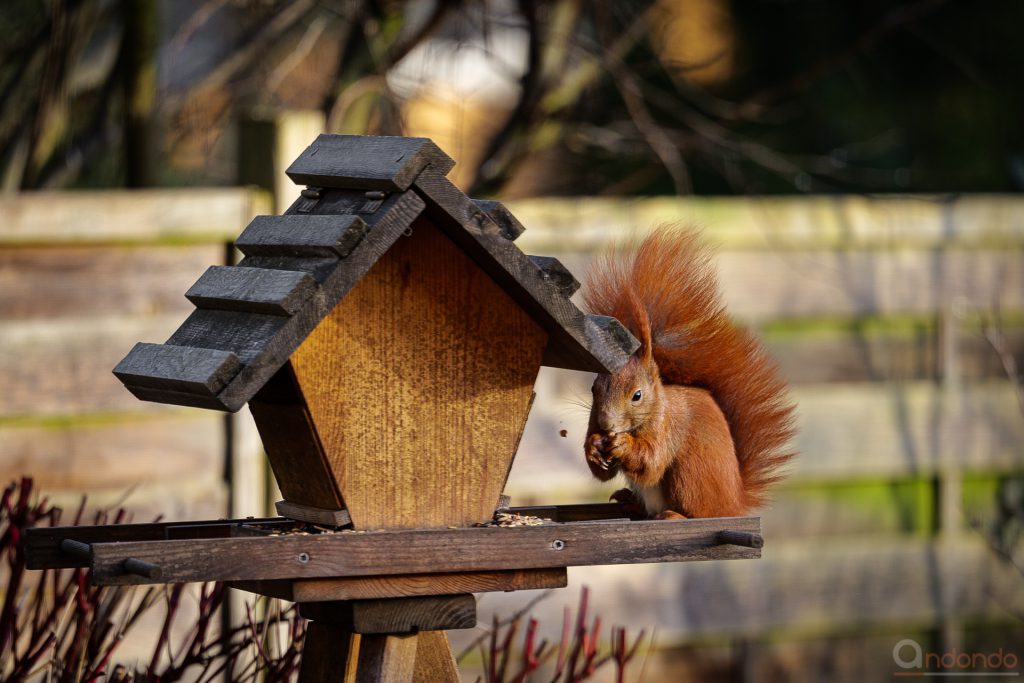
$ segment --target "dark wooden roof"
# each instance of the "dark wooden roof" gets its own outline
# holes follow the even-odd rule
[[[613,372],[623,365],[639,343],[614,319],[583,314],[568,298],[580,285],[555,258],[527,256],[512,242],[524,229],[500,202],[471,200],[444,176],[455,163],[429,140],[422,138],[322,135],[287,170],[292,180],[310,185],[283,216],[257,216],[235,242],[244,257],[236,266],[212,266],[185,294],[198,307],[164,344],[138,343],[113,372],[139,399],[233,411],[245,404],[287,360],[303,340],[422,213],[435,223],[550,334],[544,365],[595,372]]]

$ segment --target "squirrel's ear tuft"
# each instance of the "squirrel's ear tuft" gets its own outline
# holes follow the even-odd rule
[[[630,290],[628,293],[631,324],[627,325],[640,342],[640,346],[634,354],[645,363],[651,362],[653,355],[653,341],[650,320],[646,308],[634,291]]]
[[[639,338],[641,344],[637,351],[638,357],[646,364],[651,362],[653,357],[653,344],[651,336],[650,325],[649,320],[644,316],[640,319],[639,329],[640,333]]]

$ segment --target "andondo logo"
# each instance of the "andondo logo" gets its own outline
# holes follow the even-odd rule
[[[926,652],[918,642],[912,639],[904,639],[895,644],[893,651],[893,660],[900,669],[893,673],[897,676],[934,676],[938,677],[963,676],[976,677],[980,676],[1009,677],[1020,676],[1019,657],[1011,652],[1004,652],[1002,648],[987,653],[977,652],[959,652],[954,649],[943,653]]]

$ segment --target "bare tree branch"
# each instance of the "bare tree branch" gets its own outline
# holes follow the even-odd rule
[[[632,120],[652,151],[660,160],[672,178],[676,194],[681,195],[691,194],[693,189],[689,171],[685,162],[674,142],[653,117],[645,102],[643,92],[638,81],[619,56],[613,53],[608,53],[605,62],[619,93],[622,97]],[[610,37],[605,13],[601,12],[599,24],[606,38]]]

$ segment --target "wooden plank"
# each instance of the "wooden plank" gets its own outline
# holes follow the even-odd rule
[[[755,197],[563,198],[524,199],[506,202],[510,208],[529,229],[521,245],[528,251],[559,254],[568,251],[600,251],[610,242],[633,238],[661,223],[682,223],[703,226],[711,239],[725,249],[808,248],[920,249],[1002,247],[1024,243],[1023,199],[1013,195],[962,195],[956,198],[927,196],[874,197],[848,196]]]
[[[1024,425],[1008,381],[964,386],[961,392],[950,395],[927,383],[910,383],[883,387],[840,385],[803,388],[796,392],[798,433],[796,447],[801,454],[794,465],[794,475],[804,479],[841,479],[859,474],[873,476],[901,476],[939,472],[947,469],[962,470],[981,469],[1008,470],[1021,467],[1022,455],[1018,444],[1024,443]]]
[[[330,527],[343,527],[351,524],[351,517],[346,509],[327,509],[297,504],[283,500],[275,502],[275,508],[279,515],[292,519]]]
[[[214,396],[238,373],[242,364],[234,353],[214,349],[139,342],[112,371],[124,383],[142,387]]]
[[[0,392],[0,417],[25,416],[42,417],[122,411],[141,413],[166,412],[166,406],[145,406],[127,392],[111,370],[138,339],[153,341],[166,338],[180,322],[180,315],[145,318],[124,316],[0,322],[0,375],[4,380],[4,391]]]
[[[614,615],[616,623],[638,628],[657,628],[661,647],[697,640],[750,638],[816,635],[882,629],[897,633],[917,625],[929,628],[945,619],[973,621],[1006,620],[1024,610],[1019,571],[989,547],[986,539],[978,535],[960,537],[955,543],[906,534],[772,543],[759,562],[666,564],[625,567],[596,567],[574,570],[564,599],[538,602],[531,614],[542,626],[537,638],[557,638],[561,627],[563,602],[571,599],[584,584],[590,588],[590,608],[593,614]],[[480,603],[479,618],[485,624],[495,615],[509,615],[521,607],[527,596],[495,593]]]
[[[218,350],[235,354],[245,365],[250,365],[272,342],[283,328],[296,318],[287,319],[273,315],[221,310],[195,310],[167,340],[166,345],[198,349]]]
[[[88,565],[78,558],[67,555],[60,550],[60,542],[68,537],[89,544],[101,542],[113,543],[134,541],[185,540],[216,538],[228,538],[238,534],[243,525],[262,524],[270,525],[281,522],[280,518],[249,518],[242,520],[182,521],[50,527],[33,527],[25,535],[25,549],[29,569],[68,568]]]
[[[0,244],[56,244],[100,242],[133,243],[187,240],[229,242],[253,216],[271,210],[268,194],[248,188],[190,188],[185,189],[60,191],[28,192],[4,196],[0,201]]]
[[[418,637],[415,633],[406,635],[383,635],[361,636],[355,683],[410,683],[414,672]]]
[[[255,312],[286,316],[294,314],[315,289],[315,281],[307,272],[233,266],[211,266],[184,295],[199,308],[212,308]]]
[[[333,680],[340,680],[347,683],[349,672],[354,677],[355,662],[350,660],[354,660],[358,654],[359,638],[334,625],[312,622],[307,624],[303,645],[298,683],[322,683]]]
[[[235,245],[244,255],[261,256],[329,257],[344,258],[350,254],[367,233],[367,224],[358,216],[292,214],[279,216],[257,216],[235,241]]]
[[[446,633],[441,631],[426,631],[418,634],[418,639],[413,679],[413,683],[458,683],[460,679],[456,663]]]
[[[118,419],[108,418],[95,423],[67,421],[52,425],[0,426],[0,480],[11,481],[24,476],[32,476],[38,488],[48,493],[63,490],[85,493],[96,488],[121,488],[125,490],[152,482],[218,478],[224,447],[223,417],[205,412],[174,411],[164,415]]]
[[[585,314],[581,333],[589,346],[619,349],[631,355],[637,342],[630,332],[615,318],[601,315]],[[549,367],[564,368],[571,366],[574,362],[566,357],[567,350],[566,345],[551,343],[545,351],[544,364]]]
[[[772,494],[770,503],[762,512],[762,521],[765,533],[772,541],[797,538],[833,537],[847,535],[864,535],[928,533],[934,530],[936,522],[935,480],[930,477],[906,481],[894,481],[885,478],[869,479],[870,473],[866,472],[859,478],[852,477],[823,483],[812,481],[802,484],[798,478],[779,486]],[[961,518],[959,524],[967,524],[967,519]]]
[[[558,259],[547,256],[536,256],[532,255],[528,257],[541,271],[544,278],[553,283],[556,288],[565,296],[570,297],[580,288],[580,284],[572,274]]]
[[[308,409],[299,392],[290,363],[286,363],[259,391],[249,404],[275,479],[282,494],[290,501],[304,501],[307,506],[328,510],[339,510],[345,507],[337,485],[332,478],[328,462]]]
[[[456,163],[427,138],[321,134],[288,168],[286,173],[295,183],[318,186],[374,190],[406,190],[427,165],[442,175],[448,172]]]
[[[879,330],[836,329],[823,322],[822,329],[799,329],[762,334],[768,354],[778,363],[782,375],[791,383],[912,381],[943,379],[938,330],[922,321],[918,326],[910,322],[906,329],[893,331]],[[965,324],[958,329],[956,356],[959,378],[964,381],[1006,378],[1006,372],[999,358],[977,326]],[[1024,329],[1014,326],[1003,330],[1008,349],[1016,357],[1024,357]]]
[[[735,253],[723,254],[717,259],[725,301],[734,315],[755,320],[771,317],[789,317],[821,315],[911,314],[932,313],[941,309],[944,301],[956,301],[960,312],[1024,309],[1024,259],[1020,250],[979,250],[928,252],[801,251],[773,254]]]
[[[223,263],[225,251],[223,244],[188,246],[61,246],[8,248],[0,250],[0,289],[4,294],[0,299],[0,320],[38,320],[69,316],[80,318],[89,316],[126,315],[147,316],[187,312],[190,307],[180,294],[210,263]]]
[[[778,318],[928,315],[943,309],[946,302],[956,301],[959,313],[1024,310],[1024,261],[1021,244],[1007,249],[919,250],[856,250],[768,249],[744,251],[719,250],[714,258],[725,303],[731,315],[745,321],[757,323]],[[572,272],[584,272],[598,252],[550,251]]]
[[[473,199],[474,204],[484,212],[500,229],[505,238],[514,241],[525,231],[525,227],[519,221],[500,201],[490,200]]]
[[[391,634],[471,628],[476,627],[476,601],[472,594],[452,595],[306,603],[300,604],[300,614],[305,618],[321,623],[331,623],[351,632],[362,634]]]
[[[582,312],[553,285],[518,247],[504,237],[500,228],[471,200],[443,176],[429,170],[416,179],[415,189],[427,200],[427,211],[440,227],[540,324],[549,333],[553,349],[545,353],[545,361],[570,369],[600,372],[612,372],[623,366],[638,344],[629,334],[594,336]],[[631,340],[627,346],[615,346],[616,342],[625,339]]]
[[[236,582],[231,587],[294,602],[312,602],[406,597],[426,595],[447,595],[463,593],[501,592],[565,587],[568,575],[564,568],[530,570],[446,573],[367,577],[363,578],[353,577],[308,580]]]
[[[542,519],[558,522],[574,522],[607,520],[612,519],[619,521],[624,517],[628,516],[620,503],[611,502],[602,504],[598,503],[538,506],[518,506],[510,508],[510,512],[523,515],[538,517]]]
[[[301,214],[324,215],[357,215],[361,217],[372,216],[378,212],[383,204],[387,203],[395,193],[376,190],[354,190],[329,187],[316,187],[304,189],[288,210],[288,215]]]
[[[126,384],[125,389],[138,399],[142,401],[188,407],[201,408],[213,410],[225,411],[230,409],[217,396],[185,390],[176,390],[164,388],[145,387],[131,384]]]
[[[548,336],[479,268],[426,218],[414,222],[410,236],[399,239],[293,354],[290,362],[308,407],[321,444],[356,529],[462,526],[490,520],[532,399],[532,387]]]
[[[744,518],[650,521],[598,524],[561,524],[531,527],[400,530],[205,540],[104,543],[94,544],[93,580],[99,585],[145,584],[144,578],[122,574],[119,563],[129,556],[161,566],[165,582],[311,578],[544,568],[587,565],[758,558],[761,550],[717,543],[717,533],[723,529],[759,532],[759,518]]]

